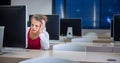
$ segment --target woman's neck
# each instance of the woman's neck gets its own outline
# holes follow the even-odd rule
[[[30,38],[33,40],[37,38],[39,36],[35,33],[32,33],[32,31],[30,31]]]

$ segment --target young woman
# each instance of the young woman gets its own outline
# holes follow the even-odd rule
[[[27,46],[26,44],[27,49],[46,49],[44,50],[49,49],[49,35],[46,30],[45,25],[47,21],[47,17],[45,15],[39,14],[35,14],[37,15],[33,15],[31,19],[31,25],[29,29],[28,28],[27,41]]]

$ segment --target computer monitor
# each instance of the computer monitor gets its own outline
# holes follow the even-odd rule
[[[114,14],[114,23],[113,28],[114,26],[113,30],[114,28],[113,33],[114,33],[113,37],[114,41],[120,41],[120,14],[116,14],[115,16]]]
[[[111,36],[112,38],[114,33],[113,32],[113,27],[114,23],[112,19],[110,25],[111,34]]]
[[[60,31],[60,27],[59,23],[60,25],[60,20],[59,15],[46,15],[48,19],[48,20],[46,24],[46,29],[49,34],[50,38],[50,40],[59,40]],[[30,14],[29,18],[28,27],[30,27],[31,21],[32,14],[31,16]]]
[[[73,36],[81,36],[82,32],[81,31],[82,26],[81,28],[81,19],[61,19],[60,22],[60,35],[62,36],[66,36],[67,35],[67,31],[68,27],[72,27],[73,32]]]
[[[46,15],[48,18],[48,22],[46,24],[47,30],[50,36],[50,40],[59,40],[60,30],[60,20],[59,15]]]
[[[4,33],[3,46],[6,47],[20,47],[21,48],[25,47],[26,39],[26,6],[12,6],[6,5],[8,6],[3,5],[5,6],[0,6],[0,26],[5,26]]]

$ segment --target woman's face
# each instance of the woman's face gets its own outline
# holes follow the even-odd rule
[[[34,18],[32,18],[31,23],[31,32],[33,33],[37,33],[39,31],[40,27],[40,25],[41,23]]]

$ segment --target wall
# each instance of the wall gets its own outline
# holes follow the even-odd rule
[[[29,18],[29,15],[34,14],[40,13],[43,14],[52,14],[52,0],[11,0],[11,5],[26,5],[27,7],[27,22]]]

